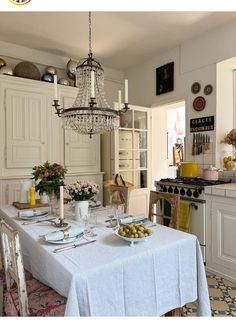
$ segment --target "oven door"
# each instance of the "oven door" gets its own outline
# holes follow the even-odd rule
[[[204,262],[205,262],[205,258],[206,238],[206,227],[205,229],[206,223],[205,210],[206,204],[204,200],[202,202],[201,200],[197,201],[191,199],[185,200],[186,199],[182,200],[182,199],[179,201],[183,202],[187,202],[190,206],[190,233],[196,235],[200,244],[202,252]]]

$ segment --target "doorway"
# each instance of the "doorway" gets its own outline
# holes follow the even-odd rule
[[[185,130],[186,123],[185,120],[185,100],[180,101],[152,108],[152,160],[151,158],[152,166],[152,175],[151,182],[153,187],[154,181],[163,178],[175,178],[176,176],[177,168],[180,162],[184,160],[184,152]]]

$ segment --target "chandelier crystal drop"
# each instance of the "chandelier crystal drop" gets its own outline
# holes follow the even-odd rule
[[[59,108],[59,102],[57,98],[57,90],[55,90],[55,98],[53,106],[55,107],[57,115],[63,119],[63,128],[69,128],[80,134],[88,134],[91,138],[93,134],[101,134],[109,132],[119,128],[120,124],[120,114],[126,112],[128,108],[128,101],[125,101],[124,108],[119,110],[111,109],[105,97],[104,86],[104,71],[99,61],[93,57],[91,42],[91,12],[89,12],[89,50],[88,57],[80,60],[76,69],[75,75],[76,81],[76,85],[78,88],[77,96],[71,108],[65,109]]]

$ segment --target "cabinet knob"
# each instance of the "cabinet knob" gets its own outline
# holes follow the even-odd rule
[[[45,145],[45,142],[43,140],[42,144]]]

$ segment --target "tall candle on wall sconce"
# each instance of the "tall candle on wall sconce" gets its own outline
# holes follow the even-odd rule
[[[128,80],[125,80],[125,103],[128,103]]]
[[[54,75],[54,100],[58,100],[58,96],[57,83],[57,75]]]
[[[91,98],[95,98],[95,77],[94,72],[95,71],[91,70]]]
[[[58,218],[63,219],[64,219],[64,187],[62,186],[60,186],[60,217]]]
[[[121,109],[121,90],[119,90],[118,93],[118,105],[120,111]]]

